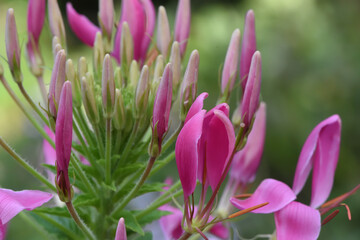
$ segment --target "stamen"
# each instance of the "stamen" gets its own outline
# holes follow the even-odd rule
[[[326,224],[334,218],[339,212],[339,210],[336,210],[333,212],[324,219],[322,223],[322,226]]]
[[[341,203],[340,205],[345,207],[346,208],[349,221],[351,221],[351,213],[350,209],[348,205],[344,203]]]
[[[261,204],[245,209],[240,211],[233,214],[232,214],[228,217],[229,219],[237,217],[252,211],[262,207],[269,204],[269,202],[266,202]]]
[[[233,196],[236,198],[247,198],[252,196],[252,194],[250,193],[246,194],[241,194]]]
[[[330,200],[322,205],[320,208],[326,208],[332,206],[334,206],[338,204],[353,194],[360,188],[360,184],[355,187],[355,188],[350,191],[335,198],[331,200]]]
[[[204,233],[197,227],[195,227],[196,231],[206,240],[208,240],[208,239]]]

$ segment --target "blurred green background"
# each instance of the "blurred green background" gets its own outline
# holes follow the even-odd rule
[[[191,32],[186,59],[193,48],[200,51],[199,92],[206,91],[210,94],[205,106],[209,108],[215,104],[219,93],[219,69],[224,60],[229,40],[234,29],[238,28],[243,32],[244,16],[247,10],[251,8],[255,11],[257,43],[263,59],[262,88],[262,98],[267,104],[267,131],[264,155],[256,181],[255,186],[264,178],[272,177],[291,185],[299,153],[306,138],[314,126],[322,120],[333,114],[337,113],[341,116],[343,125],[340,156],[331,198],[348,191],[360,182],[360,93],[360,6],[360,2],[356,0],[337,1],[333,0],[229,0],[225,1],[193,0]],[[42,141],[39,135],[24,117],[5,91],[0,85],[0,135],[8,141],[17,151],[37,167],[43,160],[41,149]],[[26,16],[27,0],[0,0],[0,55],[6,59],[4,38],[6,10],[10,7],[14,8],[22,51],[22,69],[24,73],[24,85],[35,99],[41,100],[36,81],[29,72],[25,61],[24,48],[26,41]],[[320,239],[360,239],[360,192],[346,201],[352,210],[353,220],[349,222],[344,208],[335,219],[322,228]],[[0,186],[17,190],[24,189],[36,189],[39,183],[14,162],[4,151],[0,148]],[[238,230],[243,237],[250,238],[257,233],[271,233],[274,229],[273,217],[253,215],[239,223]],[[28,234],[33,232],[32,226],[20,216],[15,218],[10,225],[8,239],[31,239]],[[45,28],[41,37],[41,49],[46,60],[45,80],[48,84],[53,61],[51,55],[51,36],[48,29],[49,25],[46,19]],[[80,56],[91,56],[91,49],[83,45],[73,35],[67,26],[67,33],[69,45],[69,57],[76,59]],[[97,1],[73,0],[74,8],[96,22],[98,5]],[[162,5],[166,7],[171,25],[174,20],[177,1],[158,0],[153,2],[156,7]],[[298,200],[309,203],[311,188],[309,183],[300,195]],[[11,79],[5,60],[1,59],[1,63],[5,66],[7,79]],[[231,109],[236,107],[236,94],[232,94]],[[120,1],[115,1],[117,19],[119,15]],[[64,11],[65,1],[58,1]]]

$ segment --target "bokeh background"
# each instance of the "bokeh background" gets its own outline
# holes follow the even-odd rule
[[[224,60],[229,40],[234,29],[238,28],[243,31],[244,17],[247,10],[251,8],[255,11],[257,43],[263,59],[262,88],[262,98],[267,104],[267,131],[264,155],[254,187],[264,178],[272,177],[291,185],[299,153],[306,138],[314,126],[322,120],[333,114],[337,113],[341,116],[343,125],[340,156],[331,197],[335,197],[351,189],[360,182],[360,6],[360,1],[354,0],[335,1],[331,0],[192,0],[192,11],[191,35],[188,46],[187,60],[191,49],[198,49],[200,53],[199,92],[206,91],[210,94],[205,106],[209,108],[215,104],[219,93],[219,69]],[[43,160],[42,153],[42,140],[39,135],[21,113],[1,85],[0,90],[0,135],[8,141],[17,151],[34,165],[39,166]],[[320,239],[360,239],[360,191],[346,201],[352,210],[353,220],[348,222],[345,209],[342,209],[336,218],[322,228]],[[39,183],[13,161],[4,151],[0,148],[0,186],[17,190],[24,189],[37,189]],[[5,66],[7,79],[11,78],[4,59],[6,55],[4,39],[6,11],[9,7],[14,8],[22,49],[26,44],[26,0],[0,0],[0,61]],[[272,233],[274,225],[272,216],[264,216],[251,215],[244,221],[239,222],[238,230],[241,236],[249,239],[258,233]],[[34,228],[23,213],[10,223],[8,239],[44,239],[40,237],[33,237]],[[46,19],[45,28],[41,37],[41,47],[45,60],[45,80],[48,84],[53,61],[51,55],[51,35],[48,30],[49,25]],[[81,56],[91,56],[91,49],[80,43],[67,26],[70,58],[77,59]],[[97,22],[98,3],[94,0],[72,0],[75,9]],[[36,81],[28,71],[23,50],[22,63],[25,86],[34,98],[40,100],[40,95]],[[166,7],[171,26],[173,26],[177,0],[153,0],[155,7],[162,5]],[[307,203],[310,198],[311,187],[309,183],[300,195],[299,200]],[[120,1],[114,1],[117,8],[116,17],[120,14]],[[236,106],[235,93],[231,100],[231,110]],[[64,13],[66,1],[59,0],[59,4]]]

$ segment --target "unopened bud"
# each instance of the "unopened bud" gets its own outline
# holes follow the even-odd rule
[[[129,26],[127,22],[123,22],[122,28],[121,39],[120,54],[121,52],[121,65],[124,66],[124,65],[128,66],[131,62],[133,59],[134,49],[134,45],[132,36],[130,31]]]
[[[179,85],[181,77],[181,60],[180,47],[178,42],[176,41],[175,41],[172,46],[170,58],[170,63],[172,64],[173,80],[173,86],[174,92],[177,92],[177,89]]]
[[[96,103],[94,88],[94,81],[93,77],[91,73],[87,73],[86,76],[81,79],[81,92],[83,104],[88,118],[89,120],[92,124],[96,124],[99,122],[100,118],[99,119],[99,114]]]
[[[190,0],[179,0],[178,3],[176,14],[175,27],[174,37],[175,41],[179,42],[180,46],[180,50],[181,56],[182,58],[184,56],[190,32],[190,25],[191,15],[190,4]]]
[[[93,53],[93,64],[95,71],[96,72],[98,76],[100,76],[101,70],[102,65],[103,61],[105,55],[103,42],[102,38],[102,34],[99,32],[97,32],[94,44]]]
[[[166,59],[167,57],[167,56],[171,40],[171,37],[169,23],[165,8],[162,6],[159,7],[158,16],[157,35],[157,46],[161,53]]]
[[[124,129],[126,120],[125,111],[124,101],[120,90],[118,89],[116,89],[115,103],[113,120],[114,124],[114,126],[117,130],[121,130]]]
[[[80,57],[78,61],[78,75],[79,79],[83,79],[81,78],[84,77],[88,71],[88,67],[86,58],[84,57]]]
[[[30,70],[34,76],[38,77],[42,75],[43,73],[43,67],[42,69],[43,64],[43,60],[40,52],[38,47],[33,41],[29,41],[26,45],[26,54],[28,59],[28,63],[30,68]]]
[[[99,17],[98,15],[100,25],[102,30],[102,33],[107,36],[108,39],[111,39],[112,32],[114,20],[114,11],[113,0],[100,0],[99,3]]]
[[[15,82],[20,83],[22,82],[22,76],[20,66],[20,49],[18,39],[17,29],[15,20],[14,11],[11,7],[10,9],[8,9],[6,18],[5,39],[6,49],[9,67],[11,71],[11,73],[15,81]]]
[[[120,89],[124,87],[124,79],[122,75],[121,69],[120,67],[116,67],[115,69],[114,76],[115,84],[116,88],[119,88]]]
[[[137,113],[137,117],[141,116],[144,112],[146,112],[148,101],[150,87],[149,80],[149,71],[147,65],[145,65],[142,69],[137,87],[136,92],[135,101],[135,105]]]
[[[153,76],[152,87],[152,92],[155,93],[159,85],[161,77],[162,77],[164,69],[164,57],[161,55],[159,55],[156,60],[154,72]]]
[[[59,38],[55,36],[54,36],[52,40],[52,50],[54,58],[55,58],[58,51],[62,49]]]
[[[131,63],[129,72],[129,76],[128,80],[129,86],[135,89],[137,85],[139,79],[140,73],[139,67],[137,61],[133,60]]]
[[[115,100],[115,87],[114,76],[114,72],[110,56],[109,54],[106,54],[104,60],[103,64],[102,79],[102,99],[104,111],[107,118],[111,118],[113,111]]]
[[[74,62],[70,59],[69,58],[66,62],[66,66],[65,70],[66,74],[66,78],[71,82],[72,88],[73,100],[74,106],[78,108],[81,107],[81,88],[80,81],[77,76],[76,73],[73,63]]]
[[[48,11],[49,23],[52,34],[54,36],[58,37],[59,41],[62,46],[65,46],[66,42],[66,38],[65,31],[64,23],[62,17],[61,12],[58,5],[57,0],[48,0]]]

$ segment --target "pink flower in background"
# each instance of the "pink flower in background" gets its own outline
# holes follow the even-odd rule
[[[42,30],[45,18],[46,2],[45,0],[28,0],[27,28],[29,36],[29,42],[34,41],[35,44],[38,45],[39,38]]]
[[[191,7],[190,0],[179,0],[178,3],[176,14],[175,27],[174,39],[180,44],[180,49],[181,57],[183,57],[185,53],[188,40],[190,32],[191,14]]]

